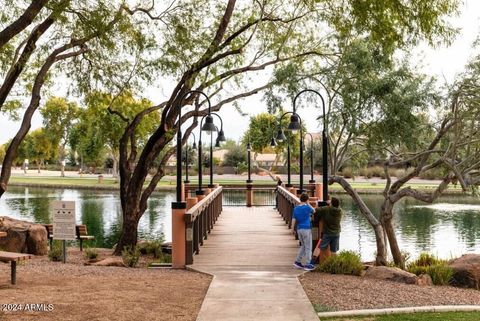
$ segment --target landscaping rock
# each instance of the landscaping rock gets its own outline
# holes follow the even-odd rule
[[[466,287],[475,289],[480,290],[480,254],[465,254],[459,258],[452,260],[448,265],[453,268],[454,273],[451,284],[461,287]]]
[[[430,276],[431,275],[426,274],[422,274],[418,276],[416,280],[416,284],[420,286],[433,286],[433,282]]]
[[[125,265],[121,257],[110,257],[99,261],[95,263],[90,264],[88,265],[97,266],[110,266],[125,267]]]
[[[6,251],[21,253],[27,253],[37,255],[46,255],[48,252],[48,244],[47,231],[43,225],[33,223],[14,219],[5,216],[0,218],[0,231],[7,232],[7,236],[0,238],[0,248]]]
[[[416,275],[395,267],[374,266],[372,267],[368,267],[365,273],[364,277],[377,279],[384,280],[388,280],[402,283],[411,284],[416,284],[417,277]]]

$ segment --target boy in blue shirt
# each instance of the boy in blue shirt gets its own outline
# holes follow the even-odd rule
[[[301,204],[300,204],[294,208],[293,215],[292,226],[295,226],[295,223],[297,223],[297,233],[301,246],[298,252],[297,257],[293,265],[295,269],[296,268],[302,268],[309,271],[313,270],[315,268],[314,265],[310,264],[311,260],[312,250],[311,218],[311,214],[315,211],[308,203],[309,196],[305,193],[302,193],[300,197]],[[302,258],[305,258],[306,265],[302,265]]]

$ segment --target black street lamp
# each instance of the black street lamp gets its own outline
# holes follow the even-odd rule
[[[281,142],[285,140],[286,138],[283,131],[281,127],[281,122],[284,116],[291,113],[290,122],[286,130],[290,131],[294,134],[302,128],[302,121],[299,115],[294,111],[292,112],[287,112],[282,115],[279,119],[278,124],[277,141]],[[291,180],[291,160],[290,142],[287,138],[287,182],[286,187],[292,187]],[[303,171],[300,166],[300,191],[303,191]],[[300,152],[300,165],[303,165],[303,154],[304,153]],[[302,150],[303,146],[302,138],[300,134],[300,151]]]
[[[204,195],[204,191],[202,189],[202,143],[201,139],[202,135],[202,131],[206,131],[211,133],[217,130],[213,122],[213,118],[211,112],[211,105],[208,96],[201,92],[206,98],[209,106],[208,110],[208,114],[202,117],[200,124],[201,129],[200,131],[198,145],[198,190],[196,191],[196,195]],[[203,124],[204,118],[205,120],[205,124]]]
[[[220,129],[220,131],[217,130],[219,129],[215,126],[216,131],[218,131],[218,135],[216,139],[216,142],[215,147],[219,147],[221,142],[226,140],[223,130],[223,121],[221,117],[216,113],[211,113],[211,115],[213,115],[217,116],[220,120],[221,124]],[[213,133],[210,138],[210,161],[209,159],[210,165],[210,183],[207,187],[212,188],[214,187],[213,182]]]
[[[326,115],[325,110],[325,102],[323,96],[317,91],[310,89],[306,89],[301,91],[295,96],[293,104],[293,109],[295,113],[296,100],[301,93],[307,92],[311,92],[316,94],[321,97],[323,115],[320,117],[323,117],[322,146],[322,167],[323,189],[323,201],[326,201],[328,198],[328,142],[326,132],[326,123],[325,119]],[[302,147],[300,147],[301,163],[303,162],[302,151]],[[299,165],[303,176],[303,164]],[[303,137],[300,139],[303,140]]]
[[[247,153],[248,169],[248,178],[246,181],[247,184],[249,184],[253,182],[251,179],[251,150],[250,135],[248,137],[247,149]]]
[[[189,169],[188,152],[188,145],[187,145],[185,153],[185,167],[186,171],[184,183],[186,184],[190,183],[188,175],[189,175]],[[196,144],[196,138],[194,133],[192,131],[191,135],[192,134],[194,139],[192,147],[192,150],[196,150],[197,149]]]
[[[179,118],[177,134],[177,138],[176,159],[177,159],[176,166],[176,172],[177,176],[176,185],[176,201],[174,206],[173,204],[173,209],[178,209],[185,208],[186,203],[182,201],[182,165],[181,161],[182,153],[182,149],[181,114],[181,106],[179,109]],[[215,128],[210,127],[209,124],[213,125],[213,119],[210,113],[211,107],[209,99],[207,95],[201,91],[197,90],[192,90],[187,92],[181,97],[180,102],[188,95],[193,93],[197,93],[202,95],[206,97],[208,104],[208,114],[202,118],[202,122],[205,117],[207,117],[206,122],[204,126],[205,128],[202,127],[202,130],[212,131]]]
[[[313,156],[314,158],[313,145],[313,137],[311,133],[307,133],[303,136],[305,137],[306,135],[310,135],[310,165],[311,177],[309,181],[310,184],[314,184],[315,183],[314,174],[314,161]]]

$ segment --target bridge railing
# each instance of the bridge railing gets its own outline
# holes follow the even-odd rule
[[[223,192],[223,204],[226,206],[248,206],[247,197],[248,199],[248,190],[245,185],[244,186],[224,187]],[[251,206],[269,206],[274,207],[276,203],[275,202],[275,186],[252,186],[252,202]]]
[[[301,203],[298,197],[291,193],[286,188],[282,186],[278,186],[277,191],[277,209],[288,226],[289,228],[293,227],[291,225],[292,220],[293,208],[297,205]]]
[[[207,239],[210,232],[222,211],[222,195],[223,189],[221,186],[214,189],[194,206],[187,210],[185,215],[186,233],[186,264],[193,264],[193,255],[200,253],[200,246],[203,245],[203,241]]]

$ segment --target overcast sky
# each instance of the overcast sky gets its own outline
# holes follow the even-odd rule
[[[452,24],[461,29],[455,41],[448,47],[430,48],[425,44],[420,44],[412,53],[412,57],[418,62],[423,65],[423,72],[430,75],[435,76],[441,81],[452,82],[456,74],[462,71],[464,66],[474,52],[471,47],[476,38],[479,33],[480,19],[480,0],[466,0],[462,6],[460,16],[452,19]],[[232,105],[225,105],[219,113],[224,121],[224,128],[227,138],[238,140],[241,136],[248,126],[248,117],[241,117]],[[250,115],[254,115],[266,111],[266,107],[265,103],[261,101],[261,93],[241,101],[242,110]],[[318,110],[313,106],[301,108],[298,112],[304,121],[309,132],[316,132],[320,130],[316,121],[316,117],[320,115]],[[14,135],[20,124],[9,120],[4,116],[0,116],[0,144],[4,143],[14,136]],[[146,90],[145,95],[155,103],[161,102],[168,92],[168,88],[164,88],[161,92],[158,88],[153,87]],[[41,119],[37,111],[32,121],[32,130],[41,126]]]

